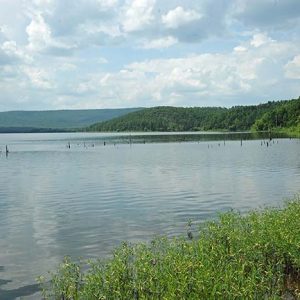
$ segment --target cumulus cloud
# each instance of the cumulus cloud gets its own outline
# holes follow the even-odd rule
[[[178,39],[182,43],[197,43],[205,40],[208,38],[220,37],[226,35],[226,16],[227,12],[230,7],[230,2],[219,0],[217,1],[208,1],[194,2],[194,4],[189,7],[185,5],[181,5],[174,7],[161,16],[161,20],[164,30],[165,35],[171,35]]]
[[[32,51],[42,51],[53,54],[58,55],[63,55],[68,52],[73,50],[74,45],[66,44],[57,40],[53,39],[52,36],[51,30],[49,26],[45,21],[41,14],[34,15],[30,23],[26,28],[26,32],[28,36],[28,49]]]
[[[179,58],[155,59],[132,63],[118,72],[94,74],[79,88],[78,93],[85,93],[92,92],[97,95],[97,105],[110,103],[115,106],[123,106],[126,102],[129,106],[140,105],[144,106],[155,105],[184,105],[187,101],[191,105],[224,105],[226,100],[227,105],[234,105],[240,103],[252,103],[252,99],[257,98],[261,100],[270,95],[274,98],[283,97],[283,90],[288,87],[297,91],[296,84],[292,86],[285,79],[282,70],[290,55],[297,52],[297,47],[287,42],[279,42],[265,35],[265,42],[258,47],[252,43],[257,38],[253,36],[249,41],[235,47],[230,53],[206,53]],[[236,47],[240,47],[243,51],[237,51]],[[298,56],[293,60],[298,63]]]
[[[70,0],[63,1],[55,0],[50,0],[48,1],[41,1],[40,5],[34,6],[30,9],[36,13],[43,13],[45,18],[47,22],[51,26],[53,33],[53,37],[60,36],[64,36],[74,34],[79,26],[88,22],[101,19],[106,20],[110,19],[116,12],[118,6],[119,0],[79,0],[75,2]]]
[[[234,47],[234,51],[237,52],[243,52],[247,51],[247,48],[243,46],[239,45],[239,46]]]
[[[261,33],[257,33],[259,34],[254,34],[254,35],[250,43],[252,46],[256,47],[256,48],[261,46],[267,43],[273,42],[273,40],[267,36],[268,35]]]
[[[0,86],[1,90],[0,107],[23,108],[79,108],[166,105],[230,105],[244,102],[252,103],[266,99],[281,99],[294,97],[300,94],[299,72],[300,22],[300,2],[296,0],[232,0],[201,1],[185,0],[74,0],[0,0]]]
[[[139,31],[145,29],[145,27],[149,26],[154,19],[153,11],[156,0],[131,0],[133,1],[128,1],[128,3],[126,7],[125,8],[124,19],[122,23],[124,31],[126,32]]]
[[[27,27],[26,30],[27,35],[28,33],[28,39],[29,43],[28,47],[32,50],[38,50],[43,49],[48,46],[52,42],[51,35],[51,31],[49,27],[45,22],[42,16],[41,15],[37,15],[34,19],[32,19],[30,23]]]
[[[201,18],[201,14],[193,10],[185,10],[180,5],[173,10],[171,10],[166,14],[162,16],[162,22],[166,27],[171,28],[177,28],[181,26],[182,25],[189,23],[193,21],[198,20]]]
[[[285,74],[287,78],[296,79],[300,79],[300,54],[298,55],[297,55],[290,61],[285,65]]]
[[[53,86],[49,79],[49,73],[44,70],[44,69],[33,67],[24,67],[24,72],[28,77],[29,78],[32,85],[37,88],[46,89],[51,89]]]
[[[25,63],[29,63],[33,60],[32,59],[22,48],[17,45],[16,41],[9,40],[5,40],[2,44],[2,46],[0,43],[0,66],[11,65],[16,65]]]
[[[60,56],[68,56],[73,55],[73,51],[89,47],[93,45],[102,45],[116,42],[116,37],[121,35],[119,29],[120,25],[117,20],[119,7],[119,0],[79,0],[75,2],[70,0],[63,1],[55,0],[38,0],[32,1],[28,0],[24,0],[26,4],[25,13],[30,19],[30,22],[26,28],[31,49],[37,50],[49,54]]]

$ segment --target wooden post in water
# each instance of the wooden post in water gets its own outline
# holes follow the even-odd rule
[[[9,150],[8,151],[8,146],[6,144],[6,156],[8,156]]]

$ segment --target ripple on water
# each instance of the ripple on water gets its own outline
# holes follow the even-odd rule
[[[260,205],[280,203],[284,197],[291,196],[299,191],[300,181],[300,144],[289,140],[282,140],[270,148],[260,146],[260,141],[247,141],[240,147],[240,141],[226,141],[226,147],[214,142],[153,144],[106,146],[101,145],[102,140],[95,141],[96,147],[83,148],[83,137],[78,140],[73,140],[70,151],[65,148],[68,139],[42,140],[12,145],[15,152],[7,158],[0,156],[0,255],[1,263],[5,268],[0,269],[3,278],[13,278],[13,282],[7,283],[9,288],[20,288],[26,284],[33,284],[35,277],[54,268],[64,255],[68,254],[74,257],[92,257],[107,256],[114,247],[125,240],[132,242],[152,240],[156,235],[165,234],[172,236],[186,233],[186,226],[189,219],[193,221],[193,230],[196,231],[198,225],[208,219],[215,218],[218,212],[226,211],[232,208],[244,211]],[[91,143],[94,139],[90,139],[85,143]]]

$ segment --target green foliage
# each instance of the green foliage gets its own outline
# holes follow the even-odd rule
[[[270,130],[276,128],[287,128],[300,127],[300,98],[286,102],[279,102],[277,106],[262,115],[261,118],[257,119],[253,125],[253,129],[257,131]]]
[[[274,127],[274,122],[270,125],[270,120],[274,120],[274,113],[277,117],[277,126],[282,126],[287,127],[294,126],[299,120],[299,112],[300,98],[295,100],[271,102],[254,106],[237,106],[229,109],[218,107],[196,107],[192,108],[174,107],[163,106],[150,108],[131,113],[112,120],[95,124],[89,127],[87,131],[188,131],[211,130],[219,130],[242,131],[253,129],[258,130],[267,130],[271,127]]]
[[[223,113],[227,110],[224,108],[198,108],[162,107],[155,107],[142,110],[137,113],[131,113],[125,116],[106,122],[95,124],[88,128],[88,130],[95,131],[185,131],[208,130],[213,128],[215,122],[221,122]]]
[[[52,291],[48,294],[45,289],[42,293],[45,299],[49,297],[56,299],[73,299],[75,300],[80,299],[80,291],[82,287],[83,281],[83,273],[81,272],[81,268],[80,264],[75,263],[71,261],[69,257],[65,257],[64,261],[60,265],[57,273],[51,274],[52,278],[51,281],[51,285]],[[46,277],[41,276],[36,280],[42,285],[46,286],[45,278]]]
[[[221,215],[217,221],[207,223],[200,230],[200,234],[197,239],[185,238],[178,238],[170,240],[166,238],[159,238],[148,244],[142,244],[133,245],[125,243],[115,251],[112,258],[107,261],[98,261],[90,262],[88,270],[84,272],[80,271],[80,266],[66,260],[59,268],[44,291],[44,297],[52,299],[204,299],[281,299],[285,296],[300,297],[300,200],[298,198],[288,203],[281,209],[270,208],[262,211],[254,211],[245,216],[233,211]],[[187,227],[189,233],[192,228],[190,221]]]

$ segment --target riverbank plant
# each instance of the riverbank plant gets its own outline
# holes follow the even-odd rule
[[[296,126],[289,128],[278,130],[274,131],[276,132],[285,134],[291,137],[300,138],[300,124],[299,122],[298,126]]]
[[[74,263],[68,258],[60,265],[56,273],[52,274],[51,280],[47,284],[42,278],[44,297],[48,299],[177,299],[285,299],[299,299],[300,295],[300,198],[298,197],[281,208],[269,208],[262,210],[252,211],[245,215],[232,211],[220,215],[218,220],[205,223],[197,234],[193,233],[189,223],[186,237],[170,239],[164,237],[158,238],[147,244],[142,243],[134,245],[125,243],[114,251],[112,258],[105,261],[93,261],[84,266],[84,272],[81,264]],[[197,238],[192,237],[196,234]]]

